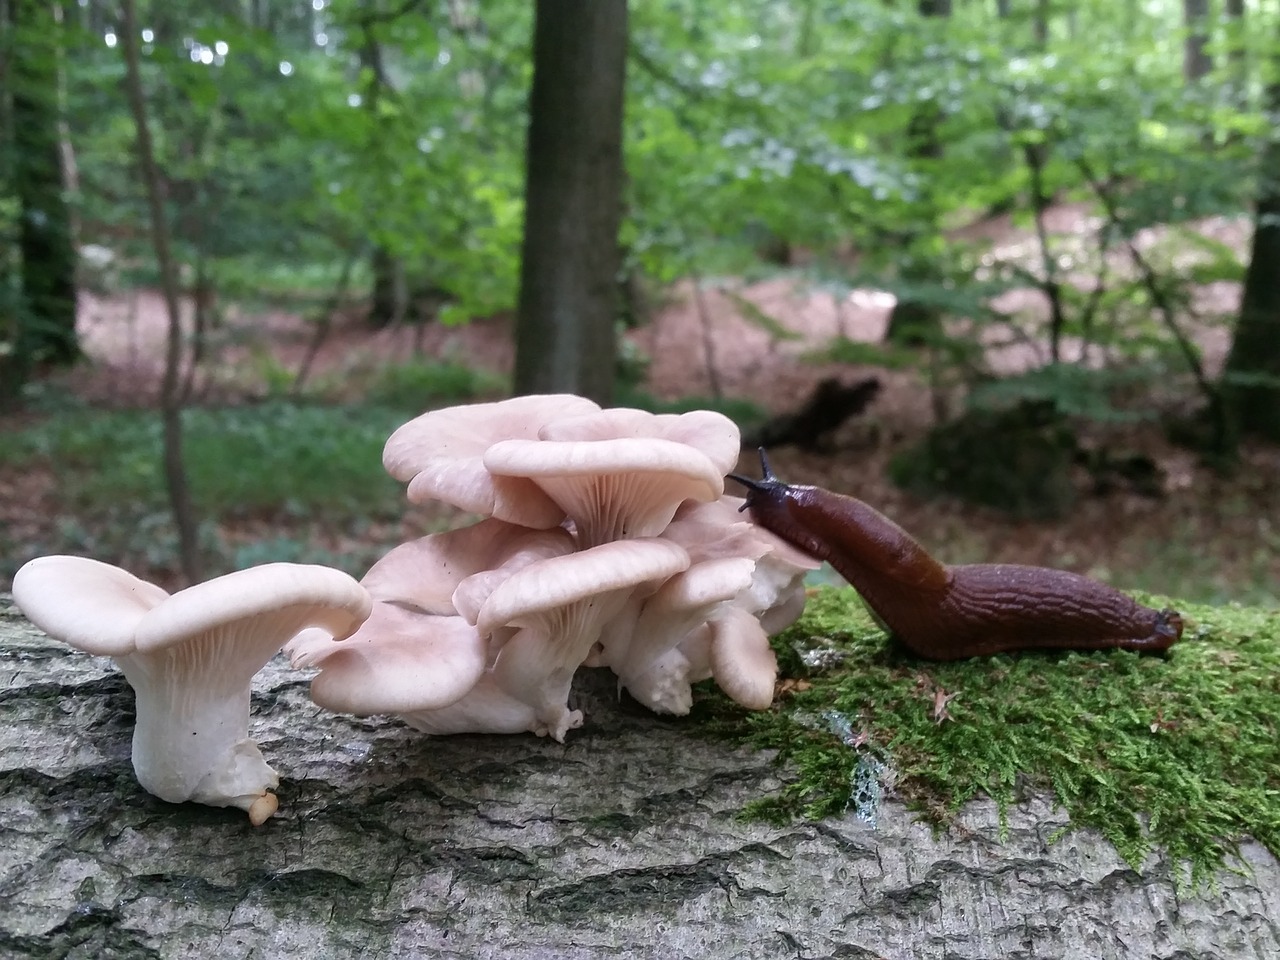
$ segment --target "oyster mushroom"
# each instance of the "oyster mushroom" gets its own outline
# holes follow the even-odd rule
[[[523,478],[533,483],[572,520],[580,546],[592,547],[616,540],[657,536],[669,524],[678,506],[686,499],[713,500],[723,494],[723,475],[707,455],[683,443],[660,438],[626,438],[576,441],[512,440],[497,442],[484,453],[484,467],[496,477]]]
[[[478,610],[477,626],[483,635],[515,627],[513,635],[503,644],[491,672],[497,689],[534,709],[533,732],[562,741],[567,730],[581,726],[582,713],[568,710],[567,700],[574,671],[583,663],[605,624],[621,610],[629,594],[642,583],[657,584],[688,567],[688,554],[677,545],[657,538],[611,542],[565,556],[536,561],[515,572],[492,590]]]
[[[682,639],[713,616],[717,610],[750,586],[754,561],[747,557],[707,560],[669,578],[656,592],[640,601],[636,610],[625,610],[602,640],[599,662],[610,667],[634,698],[656,712],[683,715],[688,713],[692,705],[691,676],[693,667],[679,647]]]
[[[289,638],[305,627],[318,626],[336,636],[346,636],[370,614],[370,599],[366,591],[347,574],[322,566],[279,563],[268,564],[228,574],[170,595],[158,587],[109,564],[73,556],[44,556],[28,562],[14,577],[14,598],[25,615],[51,636],[87,653],[113,657],[136,693],[136,720],[131,753],[135,774],[145,790],[167,801],[238,807],[258,826],[275,813],[278,778],[248,734],[250,679]]]
[[[740,428],[729,418],[713,411],[697,410],[681,414],[655,414],[633,408],[609,408],[597,412],[565,417],[550,422],[539,431],[538,439],[554,441],[585,441],[630,438],[636,439],[657,438],[689,445],[707,455],[723,475],[736,468],[741,452]]]
[[[460,616],[430,614],[392,602],[374,601],[372,614],[351,637],[304,654],[295,661],[295,666],[319,666],[320,671],[311,684],[312,701],[329,710],[363,716],[379,714],[403,714],[438,709],[459,700],[475,686],[486,668],[486,644],[475,627]]]
[[[479,680],[490,658],[487,645],[473,625],[480,599],[470,600],[487,578],[499,581],[513,570],[537,559],[573,552],[573,538],[565,529],[534,530],[489,518],[464,528],[420,538],[396,547],[371,567],[361,582],[374,599],[372,614],[352,636],[337,639],[320,630],[301,631],[285,648],[295,668],[320,667],[311,687],[312,700],[326,709],[359,715],[424,713],[443,708],[464,696]]]
[[[772,702],[777,673],[777,662],[764,629],[756,618],[740,607],[730,606],[719,616],[711,621],[710,660],[712,676],[723,692],[742,706],[755,710],[767,709]]]
[[[535,528],[557,527],[565,517],[563,511],[530,480],[513,476],[494,477],[486,470],[480,458],[491,444],[506,439],[533,439],[549,421],[599,410],[597,403],[568,393],[517,397],[498,402],[461,405],[431,411],[405,423],[391,434],[383,449],[383,466],[394,478],[408,483],[407,496],[412,503],[440,500],[464,510]]]

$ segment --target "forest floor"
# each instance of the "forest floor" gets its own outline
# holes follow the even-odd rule
[[[869,408],[839,431],[829,454],[777,449],[771,457],[780,477],[857,495],[887,513],[946,560],[1023,562],[1066,567],[1130,588],[1200,599],[1280,603],[1280,449],[1246,445],[1239,468],[1226,477],[1200,464],[1194,452],[1170,444],[1156,419],[1087,428],[1082,440],[1119,454],[1145,454],[1161,468],[1158,494],[1119,489],[1095,495],[1083,470],[1077,478],[1082,494],[1068,517],[1053,521],[1019,520],[949,498],[924,498],[902,491],[887,478],[890,458],[921,439],[933,423],[937,404],[959,410],[958,394],[932,391],[918,372],[813,360],[836,337],[873,345],[882,339],[893,298],[870,289],[839,296],[806,283],[799,272],[752,283],[734,279],[678,284],[653,305],[650,322],[627,334],[630,350],[648,359],[645,389],[657,399],[719,396],[745,399],[773,415],[797,408],[822,378],[835,377],[846,383],[874,375],[882,386]],[[503,315],[452,328],[434,324],[370,331],[356,308],[337,318],[314,358],[309,388],[330,399],[359,402],[364,388],[390,366],[423,358],[442,359],[505,377],[512,364],[511,318]],[[88,361],[73,371],[54,374],[44,385],[96,408],[150,406],[158,395],[166,325],[159,294],[148,290],[82,295],[80,330]],[[294,310],[228,306],[192,387],[196,404],[246,403],[282,391],[307,354],[315,326]],[[50,542],[72,508],[59,500],[56,465],[12,467],[0,460],[0,528],[11,542]],[[221,534],[232,543],[286,536],[322,537],[313,524],[299,532],[296,518],[256,516],[222,521]],[[989,341],[986,362],[996,372],[1017,372],[1044,361],[1045,346],[1030,335]],[[1209,374],[1219,370],[1229,342],[1229,326],[1202,322],[1193,332]],[[1220,282],[1199,290],[1198,315],[1230,317],[1239,288]],[[1046,310],[1036,291],[1015,289],[998,304],[1002,311],[1034,319]],[[394,529],[370,528],[365,534],[391,543],[439,519],[419,516]],[[1178,376],[1160,389],[1184,404],[1195,398],[1190,376]],[[1248,236],[1245,225],[1223,220],[1216,233],[1241,247]],[[1025,243],[1025,233],[1005,226],[988,237],[995,246]],[[0,433],[35,423],[37,414],[0,420]],[[1055,228],[1068,232],[1082,215],[1067,208]],[[328,538],[328,549],[343,551],[345,534]],[[756,471],[754,454],[743,456],[742,472]],[[0,566],[0,587],[12,572]]]

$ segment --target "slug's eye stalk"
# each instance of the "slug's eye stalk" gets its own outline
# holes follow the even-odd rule
[[[787,485],[778,479],[772,470],[767,458],[765,448],[758,448],[761,464],[762,477],[759,481],[736,474],[729,474],[728,478],[746,487],[748,491],[745,501],[739,509],[739,513],[745,511],[751,507],[756,499],[757,495],[765,495],[785,491]]]

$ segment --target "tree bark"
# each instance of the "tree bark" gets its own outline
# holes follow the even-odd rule
[[[1208,23],[1209,7],[1208,0],[1183,0],[1185,37],[1184,44],[1184,78],[1189,85],[1197,83],[1211,72],[1213,66],[1212,59],[1208,52]]]
[[[183,452],[182,411],[183,402],[181,376],[183,348],[177,270],[171,249],[169,226],[164,205],[162,181],[150,133],[141,78],[138,42],[139,33],[134,0],[122,0],[122,46],[125,59],[125,86],[135,126],[138,157],[150,215],[152,238],[168,319],[166,357],[161,399],[163,431],[163,463],[167,490],[178,535],[180,560],[184,576],[191,584],[201,579],[201,564],[198,543],[198,529],[186,474]]]
[[[13,355],[5,369],[6,390],[20,386],[37,363],[70,364],[80,356],[76,328],[75,254],[70,207],[66,196],[60,137],[60,105],[58,71],[62,31],[50,0],[9,0],[13,60],[8,72],[12,88],[11,110],[14,157],[14,191],[20,206],[18,245],[21,261],[21,298]]]
[[[515,385],[516,393],[573,392],[606,404],[611,399],[616,361],[617,277],[620,266],[618,231],[621,215],[623,97],[627,34],[627,0],[537,0],[534,39],[534,65],[527,151],[526,208],[516,340]]]
[[[329,715],[310,703],[304,678],[276,657],[254,681],[252,734],[282,778],[278,816],[255,830],[242,812],[165,803],[141,791],[129,764],[134,697],[112,662],[71,651],[31,627],[0,597],[0,892],[0,955],[7,958],[90,957],[214,960],[271,957],[571,960],[782,957],[914,960],[1152,960],[1241,960],[1280,956],[1280,863],[1256,843],[1243,844],[1242,873],[1222,872],[1213,890],[1175,892],[1176,863],[1158,851],[1134,871],[1092,830],[1074,830],[1045,797],[1029,796],[1009,812],[1006,837],[991,802],[970,803],[951,830],[936,833],[891,799],[882,805],[874,828],[852,816],[774,826],[739,818],[741,807],[793,775],[764,754],[698,736],[688,721],[654,716],[617,700],[614,682],[604,671],[585,671],[573,694],[588,723],[563,745],[529,735],[425,738],[393,720]]]
[[[937,342],[942,332],[942,314],[936,306],[908,295],[897,300],[889,315],[885,338],[887,342],[908,346],[920,346]],[[937,131],[943,118],[940,108],[934,102],[917,106],[907,128],[907,156],[914,161],[935,161],[942,159],[943,147]],[[951,0],[918,0],[917,11],[925,19],[943,19],[951,16]],[[927,281],[933,273],[928,264],[920,264],[913,254],[902,270],[903,280],[912,285]],[[936,219],[930,210],[927,215],[931,221]],[[935,229],[931,223],[927,229]],[[907,245],[913,241],[909,236]]]
[[[1249,108],[1249,69],[1246,36],[1246,13],[1244,0],[1225,0],[1223,11],[1228,34],[1227,53],[1229,68],[1229,86],[1228,93],[1229,103],[1237,109],[1244,111]]]
[[[1274,442],[1280,442],[1280,134],[1272,130],[1262,154],[1250,260],[1244,279],[1240,312],[1224,371],[1223,393],[1233,426],[1241,433],[1255,435]],[[1275,79],[1267,88],[1266,104],[1271,113],[1280,112],[1280,79]]]
[[[1244,281],[1240,312],[1225,369],[1224,390],[1235,426],[1243,433],[1252,434],[1273,442],[1280,442],[1280,143],[1273,140],[1266,148],[1256,212],[1250,259]],[[1272,87],[1270,96],[1276,108],[1280,108],[1280,83]]]

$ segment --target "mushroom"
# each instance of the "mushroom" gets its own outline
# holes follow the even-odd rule
[[[655,592],[641,602],[637,612],[626,611],[617,619],[629,618],[629,625],[611,630],[603,639],[599,660],[613,669],[622,685],[640,702],[656,712],[685,715],[692,706],[691,663],[678,648],[684,637],[711,618],[716,610],[750,585],[754,563],[753,559],[738,557],[711,560],[696,564],[669,579]]]
[[[112,565],[74,556],[45,556],[30,561],[14,575],[13,596],[25,615],[51,636],[87,653],[113,657],[136,693],[136,717],[131,759],[142,788],[166,801],[237,807],[248,812],[252,824],[260,825],[275,812],[278,778],[248,735],[250,680],[284,642],[304,627],[317,626],[336,636],[347,636],[371,612],[368,593],[347,574],[322,566],[274,563],[235,572],[169,595],[162,589]]]
[[[311,687],[312,700],[326,709],[359,715],[420,713],[440,709],[463,697],[478,682],[489,658],[487,645],[473,625],[480,602],[494,586],[481,590],[485,580],[498,582],[520,567],[541,558],[573,552],[573,538],[565,529],[534,530],[491,518],[464,528],[420,538],[396,547],[371,567],[361,582],[374,599],[372,614],[350,638],[334,638],[320,630],[303,630],[285,646],[294,668],[320,667]]]
[[[487,472],[480,457],[496,441],[510,439],[533,439],[548,421],[600,410],[592,400],[568,394],[519,396],[499,402],[462,405],[430,411],[400,426],[386,442],[383,453],[384,468],[395,478],[408,483],[407,497],[415,504],[437,499],[462,509],[534,528],[556,527],[564,518],[564,512],[533,483],[521,477],[496,477]]]
[[[763,710],[771,706],[777,672],[776,658],[768,642],[768,636],[758,620],[747,611],[731,605],[718,617],[710,622],[711,628],[710,657],[712,673],[716,683],[729,697],[748,709]]]
[[[633,408],[609,408],[598,412],[566,417],[550,422],[538,432],[539,439],[554,441],[583,441],[628,438],[659,438],[692,446],[708,456],[722,475],[736,468],[741,452],[740,430],[732,420],[722,414],[706,410],[696,410],[681,414],[654,414]]]
[[[654,537],[663,531],[684,499],[713,500],[723,494],[723,474],[706,454],[683,443],[662,438],[626,438],[576,441],[510,440],[495,443],[483,454],[484,467],[496,477],[523,478],[536,484],[573,522],[580,546],[592,547],[620,539]]]
[[[311,684],[312,701],[326,709],[363,716],[378,714],[403,714],[442,708],[460,699],[477,684],[486,666],[486,644],[477,630],[461,616],[430,614],[392,602],[375,601],[369,618],[350,638],[325,646],[319,654],[305,655],[295,661],[295,666],[319,665],[320,671]]]
[[[562,741],[567,730],[582,725],[581,712],[568,710],[567,701],[573,673],[583,663],[605,624],[620,611],[630,593],[642,583],[656,584],[689,567],[688,554],[677,545],[660,539],[639,539],[607,543],[564,556],[536,561],[513,573],[494,589],[479,608],[476,627],[485,635],[512,627],[517,629],[501,648],[491,673],[498,690],[534,709],[533,732]]]
[[[805,600],[804,575],[822,565],[819,561],[800,551],[760,526],[745,522],[741,514],[743,498],[726,495],[708,503],[685,503],[677,512],[673,521],[662,535],[684,546],[696,563],[711,557],[746,556],[756,561],[750,587],[739,595],[734,603],[758,617],[768,635],[774,635],[793,623],[803,612]]]

